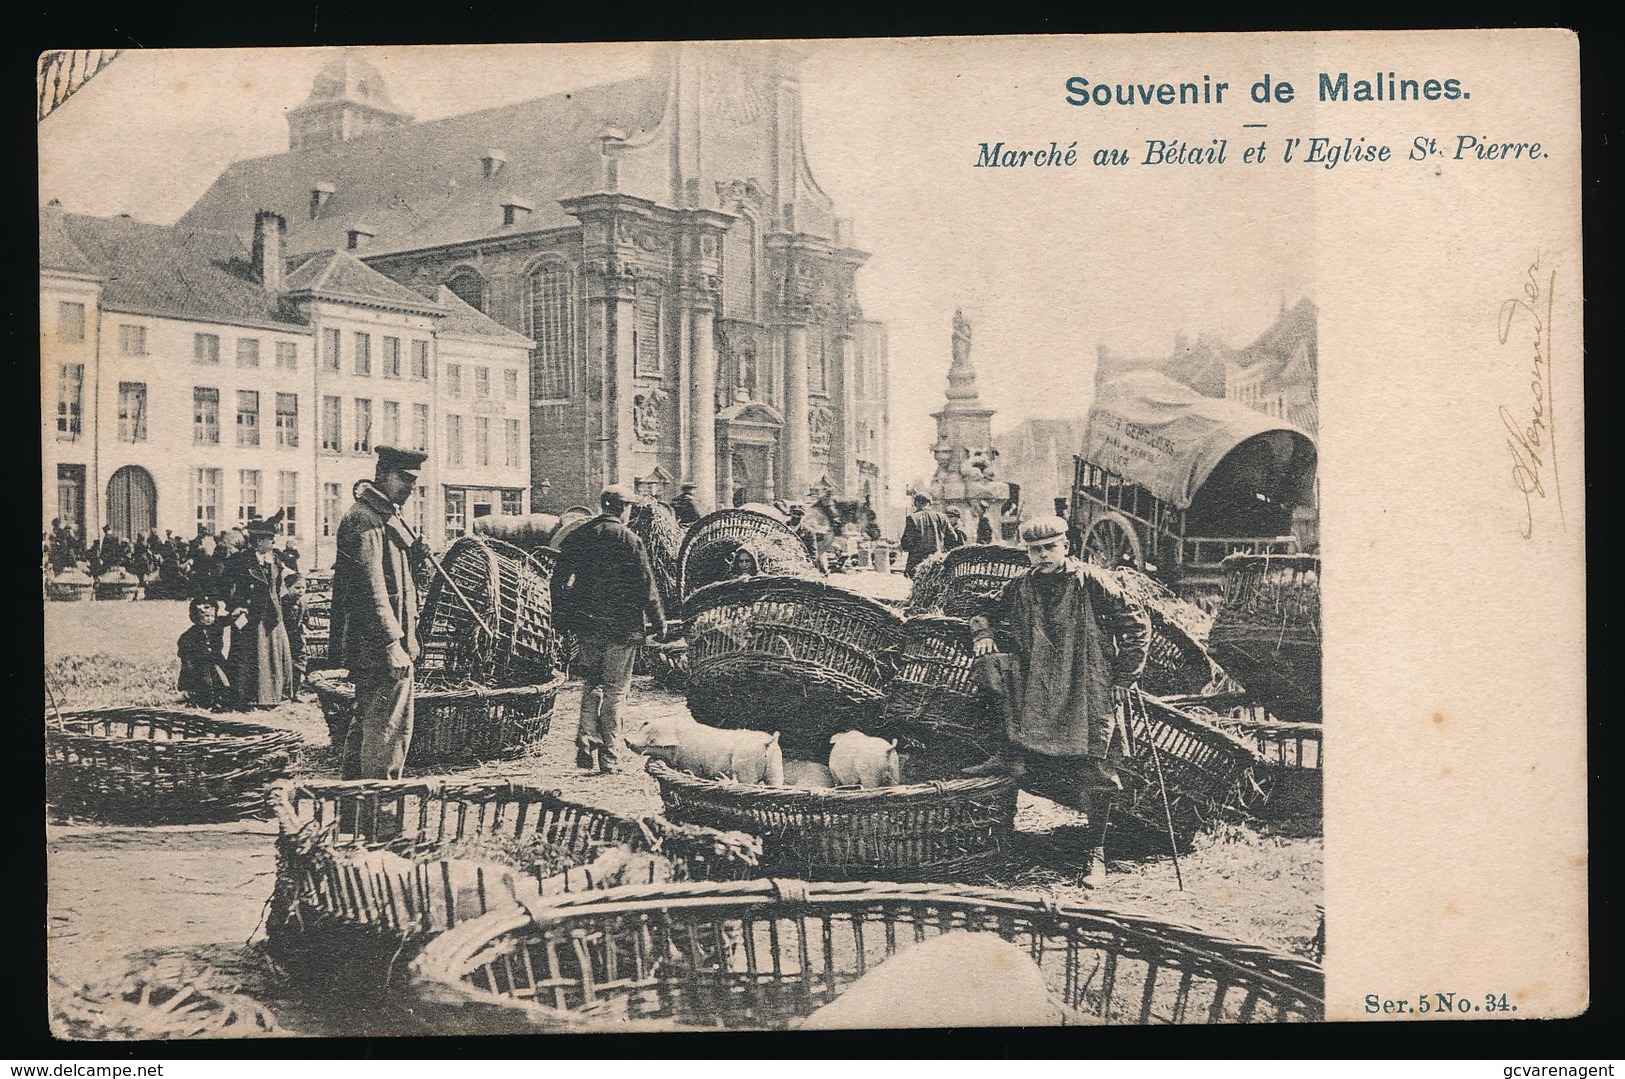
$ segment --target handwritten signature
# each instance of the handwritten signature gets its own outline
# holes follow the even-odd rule
[[[1517,490],[1524,496],[1526,516],[1520,530],[1525,539],[1533,538],[1536,498],[1544,500],[1548,495],[1545,479],[1549,469],[1551,488],[1561,520],[1566,528],[1554,438],[1556,413],[1553,407],[1551,337],[1556,271],[1545,268],[1539,254],[1526,270],[1521,294],[1504,301],[1498,314],[1498,341],[1505,347],[1515,328],[1527,322],[1528,343],[1532,349],[1527,413],[1521,419],[1506,405],[1499,406],[1499,414],[1508,437],[1506,443],[1512,459],[1511,478]]]

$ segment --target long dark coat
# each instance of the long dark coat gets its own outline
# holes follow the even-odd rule
[[[419,603],[409,557],[410,545],[401,529],[389,523],[395,511],[385,497],[365,487],[339,525],[330,617],[330,664],[365,674],[387,672],[390,643],[400,643],[414,662],[419,655],[418,626]]]
[[[243,550],[227,559],[223,580],[229,611],[245,610],[247,624],[235,630],[232,639],[231,664],[234,696],[243,705],[273,705],[291,697],[293,690],[293,660],[282,609],[284,568],[273,555],[268,566],[251,550]]]

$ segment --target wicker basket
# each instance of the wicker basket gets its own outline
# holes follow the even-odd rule
[[[414,727],[406,765],[420,770],[525,756],[537,749],[549,731],[557,692],[565,680],[562,673],[539,685],[495,688],[476,685],[454,688],[416,686],[414,696]],[[316,693],[327,724],[332,746],[341,752],[355,710],[356,690],[342,669],[312,672],[306,681]]]
[[[951,617],[968,618],[980,612],[985,604],[998,596],[1009,582],[1030,568],[1031,563],[1024,550],[1007,546],[988,544],[961,546],[946,553],[943,563],[943,593],[941,599],[942,612]]]
[[[1324,978],[1320,967],[1308,961],[1153,918],[1067,904],[1035,894],[955,886],[758,880],[749,882],[650,886],[562,898],[534,913],[496,913],[437,937],[412,965],[417,998],[436,1007],[446,1028],[514,1032],[711,1028],[786,1029],[837,997],[873,967],[913,944],[951,932],[990,932],[1026,951],[1044,975],[1053,1009],[1033,1022],[1085,1025],[1316,1021],[1324,1016]]]
[[[1215,618],[1208,645],[1218,662],[1277,717],[1287,722],[1319,722],[1321,718],[1321,667],[1319,557],[1314,555],[1232,555],[1224,559],[1225,599]]]
[[[115,579],[104,579],[97,582],[94,587],[95,599],[106,601],[134,601],[143,599],[145,595],[145,587],[140,579],[132,577]]]
[[[304,610],[304,648],[307,665],[312,669],[320,668],[328,660],[330,652],[331,594],[312,599],[307,595]]]
[[[154,970],[70,989],[53,977],[51,1008],[53,1033],[60,1038],[76,1041],[137,1041],[264,1036],[278,1032],[275,1018],[253,999],[239,994],[219,991],[186,980],[161,978]]]
[[[681,609],[682,594],[679,584],[679,562],[684,532],[670,507],[660,502],[644,501],[632,506],[627,526],[643,540],[663,605],[669,617],[675,617]]]
[[[1141,604],[1151,622],[1151,635],[1142,683],[1149,692],[1159,696],[1197,693],[1214,679],[1216,667],[1204,644],[1212,624],[1212,616],[1137,570],[1123,567],[1115,571],[1114,576],[1121,590]]]
[[[1169,701],[1185,712],[1198,716],[1230,731],[1253,747],[1263,760],[1253,771],[1256,789],[1243,788],[1243,795],[1254,794],[1247,807],[1253,816],[1279,834],[1315,835],[1322,834],[1323,777],[1322,728],[1319,724],[1289,723],[1277,720],[1241,693]]]
[[[1108,841],[1115,851],[1141,852],[1168,851],[1170,816],[1177,849],[1187,850],[1195,833],[1240,807],[1249,772],[1261,759],[1246,742],[1209,721],[1155,697],[1141,696],[1145,708],[1130,707],[1131,752],[1119,768],[1124,788],[1111,819]],[[1162,799],[1166,787],[1167,809]]]
[[[96,583],[88,576],[80,577],[63,574],[49,581],[47,588],[48,598],[53,601],[72,602],[89,601],[95,598]]]
[[[947,585],[945,565],[946,552],[939,552],[928,556],[917,565],[911,581],[909,594],[904,606],[905,614],[911,616],[940,612]]]
[[[465,536],[453,541],[440,563],[459,588],[454,590],[439,573],[432,576],[421,616],[420,637],[424,649],[418,664],[419,676],[425,683],[455,685],[471,682],[500,687],[532,685],[547,682],[557,668],[558,644],[551,613],[551,566],[506,542],[478,536]],[[480,615],[484,627],[464,602],[465,597]]]
[[[230,820],[262,811],[266,784],[289,774],[302,741],[295,733],[245,722],[183,712],[127,706],[50,716],[46,728],[46,779],[48,800],[59,810],[92,815],[112,822],[140,824],[187,823]]]
[[[659,786],[669,818],[762,836],[764,871],[818,879],[955,880],[984,871],[1003,862],[1014,828],[1016,786],[1004,778],[961,778],[867,790],[816,790],[770,787],[724,780],[702,779],[651,758],[646,768]]]
[[[657,644],[646,644],[639,649],[635,660],[634,674],[651,676],[657,684],[673,692],[685,692],[688,686],[687,646],[685,638],[688,624],[682,620],[668,620],[669,641]]]
[[[688,638],[688,705],[696,720],[714,726],[782,731],[785,750],[815,760],[827,755],[828,738],[841,731],[865,726],[878,716],[902,634],[902,618],[884,605],[838,587],[800,578],[759,577],[713,583],[690,596]]]
[[[1004,738],[1001,716],[989,700],[978,694],[972,679],[973,652],[970,627],[965,620],[931,615],[917,615],[906,619],[896,673],[888,685],[885,704],[875,733],[906,738],[929,750],[943,749],[965,755],[967,763],[978,763],[1000,749]]]
[[[557,792],[500,782],[365,781],[278,783],[272,795],[279,825],[277,881],[266,928],[271,950],[305,976],[326,977],[355,989],[382,988],[413,951],[433,935],[494,910],[556,894],[655,881],[731,879],[754,875],[761,844],[751,837],[671,824],[657,817],[636,821],[562,799]]]
[[[723,509],[701,518],[684,535],[679,555],[680,592],[685,606],[691,602],[695,592],[704,586],[725,580],[730,576],[734,554],[742,546],[751,549],[762,575],[817,578],[819,574],[801,540],[786,523],[766,514],[744,509]]]

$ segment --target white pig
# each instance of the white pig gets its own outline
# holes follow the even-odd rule
[[[741,730],[723,730],[703,725],[689,717],[673,716],[654,720],[632,733],[626,740],[630,748],[703,778],[731,778],[743,783],[784,786],[784,763],[778,734]]]
[[[832,749],[829,760],[829,770],[841,786],[859,785],[866,790],[900,784],[901,770],[895,739],[890,742],[855,731],[847,731],[834,735],[831,739]]]
[[[785,786],[809,789],[828,789],[837,786],[835,778],[827,766],[813,762],[786,760],[784,766]]]

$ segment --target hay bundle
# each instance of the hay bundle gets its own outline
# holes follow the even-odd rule
[[[1220,674],[1205,645],[1212,623],[1212,617],[1194,604],[1181,599],[1168,589],[1139,571],[1125,567],[1112,572],[1121,591],[1142,605],[1150,620],[1151,630],[1147,663],[1142,682],[1147,691],[1158,696],[1195,693],[1203,689]]]
[[[911,616],[929,613],[940,610],[947,586],[945,560],[947,552],[938,552],[922,560],[916,568],[909,595],[904,610],[906,615]]]

